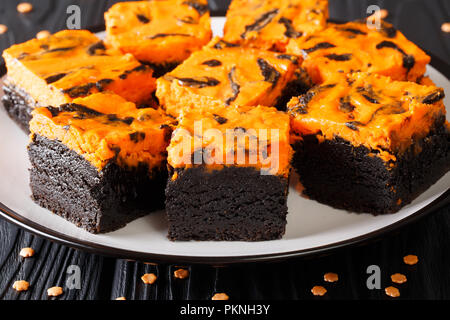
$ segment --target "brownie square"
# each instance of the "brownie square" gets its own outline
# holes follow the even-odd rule
[[[93,233],[103,233],[117,230],[133,220],[154,211],[164,209],[164,189],[167,179],[167,171],[163,165],[157,168],[150,169],[143,162],[136,167],[123,167],[113,162],[109,163],[100,171],[83,157],[57,140],[53,140],[34,134],[28,148],[28,152],[31,163],[30,176],[30,185],[32,192],[32,198],[36,203],[69,221],[79,227]]]
[[[304,60],[302,66],[307,72],[314,83],[319,84],[330,81],[335,77],[354,72],[365,72],[388,76],[395,80],[417,81],[424,75],[427,65],[430,61],[430,57],[420,48],[409,40],[389,23],[382,21],[379,28],[369,27],[366,22],[361,20],[340,24],[329,23],[325,29],[309,37],[290,39],[286,52],[290,54],[302,56]]]
[[[328,0],[233,0],[230,5],[226,15],[226,22],[224,28],[224,40],[228,42],[268,50],[283,52],[290,39],[297,39],[309,36],[322,29],[326,26],[328,17]]]
[[[138,108],[133,104],[114,94],[98,93],[85,98],[75,99],[73,103],[62,105],[58,107],[44,107],[35,109],[30,123],[31,141],[28,147],[28,152],[31,164],[30,179],[33,200],[41,206],[92,233],[101,233],[116,230],[134,219],[150,212],[164,208],[164,191],[167,179],[166,150],[170,136],[173,119],[165,115],[163,111],[150,108]]]
[[[432,85],[425,86],[410,82],[393,81],[387,77],[357,73],[350,75],[343,82],[327,83],[315,87],[308,93],[289,102],[288,107],[291,114],[292,138],[295,152],[292,165],[298,173],[306,195],[311,198],[339,209],[376,214],[392,213],[396,212],[409,203],[433,184],[450,169],[450,126],[445,120],[445,108],[442,101],[444,95],[443,90]]]
[[[69,103],[77,98],[104,91],[113,92],[136,104],[154,104],[154,92],[156,88],[156,81],[153,76],[153,70],[148,66],[142,64],[131,55],[124,55],[120,51],[106,47],[102,41],[89,31],[83,30],[64,30],[42,39],[33,39],[23,43],[11,46],[3,52],[8,72],[4,87],[3,104],[10,117],[18,123],[25,131],[29,132],[28,123],[33,109],[40,106],[58,106],[65,103]]]
[[[194,109],[199,105],[221,106],[225,104],[231,106],[254,106],[258,105],[275,106],[281,110],[285,110],[286,104],[293,95],[302,94],[305,85],[299,66],[301,59],[295,56],[251,48],[242,47],[238,45],[228,43],[221,39],[216,37],[206,46],[195,52],[186,60],[176,68],[158,79],[156,95],[162,107],[171,115],[178,116],[183,109]]]
[[[189,57],[191,53],[200,49],[211,40],[212,34],[208,4],[207,0],[167,0],[163,1],[140,1],[122,2],[115,4],[105,13],[106,31],[106,42],[110,45],[124,53],[130,53],[140,61],[149,65],[155,70],[155,76],[158,77],[171,70],[184,60]]]
[[[255,241],[279,239],[284,235],[286,222],[289,170],[292,151],[289,144],[289,117],[273,108],[261,107],[227,107],[215,108],[198,106],[197,110],[183,113],[179,124],[173,135],[168,151],[169,176],[166,192],[166,210],[169,223],[169,240],[228,240]],[[269,134],[270,139],[260,133],[260,129],[278,130],[277,138]],[[244,134],[256,139],[258,147],[245,140]],[[208,132],[215,130],[217,140],[209,140]],[[231,146],[226,143],[227,139],[236,135],[236,141]],[[240,163],[237,150],[243,151],[245,160]],[[259,153],[258,160],[253,163],[250,158]],[[197,131],[196,127],[200,121],[203,131]],[[270,158],[270,165],[263,160]],[[224,137],[222,142],[218,137]],[[231,161],[227,161],[227,155]]]

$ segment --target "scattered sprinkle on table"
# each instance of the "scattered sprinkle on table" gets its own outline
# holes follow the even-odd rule
[[[174,277],[180,279],[187,279],[185,278],[189,277],[189,271],[185,269],[178,269],[174,271]]]
[[[47,30],[41,30],[43,31],[39,31],[36,35],[36,38],[39,39],[41,39],[49,37],[52,34]]]
[[[29,288],[29,282],[28,282],[24,280],[17,280],[19,281],[15,281],[13,285],[13,289],[20,292],[23,291],[27,291]]]
[[[387,17],[389,13],[388,10],[384,9],[380,9],[382,10],[377,11],[371,15],[372,16],[367,17],[367,20],[384,19]]]
[[[146,284],[152,284],[157,280],[157,276],[155,274],[151,273],[146,273],[148,274],[144,274],[141,278],[142,281]]]
[[[213,300],[229,300],[229,296],[225,293],[217,293],[210,299]]]
[[[126,298],[124,297],[119,297],[114,300],[126,300]]]
[[[403,259],[404,263],[410,265],[414,265],[418,263],[418,257],[415,255],[405,255]]]
[[[32,11],[33,9],[33,5],[27,2],[24,2],[17,5],[17,11],[21,13],[28,13]]]
[[[443,23],[441,26],[441,29],[443,32],[450,33],[450,22],[445,22],[447,23]]]
[[[316,296],[321,296],[326,295],[324,294],[328,291],[322,286],[314,286],[311,290],[312,294]]]
[[[338,274],[330,272],[325,274],[324,275],[324,281],[329,282],[337,282],[339,278],[338,275]]]
[[[386,295],[391,296],[389,297],[393,297],[395,298],[400,296],[400,293],[398,289],[392,286],[388,286],[390,287],[386,287],[385,290]]]
[[[60,287],[54,286],[56,287],[52,287],[48,289],[47,288],[47,292],[48,296],[55,297],[60,295],[63,294],[63,290],[62,287]]]
[[[2,24],[0,24],[0,34],[3,34],[7,32],[8,28],[6,25]]]
[[[391,275],[391,281],[394,283],[401,284],[406,282],[407,280],[406,276],[402,274],[398,273],[394,273],[396,274]]]
[[[33,249],[29,247],[25,247],[27,248],[22,248],[19,254],[21,256],[25,258],[31,257],[33,256],[35,252],[34,249]]]

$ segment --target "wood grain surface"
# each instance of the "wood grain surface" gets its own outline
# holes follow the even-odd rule
[[[121,296],[131,299],[210,299],[215,292],[226,292],[232,300],[243,299],[316,299],[310,292],[313,285],[325,285],[329,293],[318,299],[391,299],[384,294],[384,287],[391,285],[390,275],[399,272],[405,274],[408,280],[405,284],[397,285],[401,293],[400,299],[450,299],[450,205],[376,242],[353,248],[344,248],[326,256],[272,263],[262,263],[228,267],[194,266],[182,266],[189,270],[190,276],[186,279],[175,279],[173,273],[180,265],[154,265],[93,255],[48,241],[24,231],[0,218],[0,299],[48,299],[46,289],[53,286],[63,286],[64,294],[56,299],[114,299]],[[347,20],[365,17],[368,4],[376,4],[389,10],[390,14],[387,19],[403,32],[407,37],[445,61],[450,63],[450,35],[440,31],[441,24],[450,20],[450,0],[330,0],[330,15],[332,19]],[[0,50],[34,37],[37,32],[45,29],[53,32],[65,28],[66,7],[76,3],[82,9],[82,27],[103,24],[103,12],[117,1],[103,0],[31,0],[35,11],[26,15],[17,14],[15,7],[21,1],[11,0],[0,0],[0,23],[8,26],[9,31],[0,37]],[[367,276],[366,270],[369,265],[378,265],[381,271],[381,290],[369,290],[366,285]],[[67,273],[69,266],[76,265],[81,272],[81,289],[70,289],[66,283],[71,275]],[[13,281],[22,279],[29,281],[31,285],[29,291],[19,293],[12,289]],[[406,266],[401,257],[410,253],[419,255],[419,263],[414,266]],[[218,14],[223,13],[229,1],[210,1],[210,6]],[[140,278],[144,273],[154,273],[159,277],[154,285],[145,285]],[[339,273],[339,282],[332,284],[324,284],[323,275],[327,272]],[[20,248],[32,246],[36,252],[34,257],[25,259],[19,256]]]

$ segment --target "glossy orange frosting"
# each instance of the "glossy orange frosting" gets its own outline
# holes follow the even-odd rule
[[[261,106],[249,107],[225,106],[216,107],[206,106],[199,106],[194,110],[185,110],[181,113],[179,124],[173,133],[171,142],[168,148],[168,164],[174,168],[188,168],[200,163],[210,169],[220,169],[226,166],[239,166],[252,167],[264,170],[269,174],[287,177],[289,173],[289,165],[292,154],[289,138],[289,117],[286,113],[278,111],[274,108]],[[194,152],[203,152],[205,161],[195,162]]]
[[[320,141],[333,139],[337,137],[343,138],[355,146],[364,145],[376,155],[386,161],[390,160],[395,161],[397,155],[405,151],[413,142],[426,136],[430,131],[438,119],[445,115],[446,111],[443,102],[444,92],[441,87],[420,85],[412,82],[394,81],[387,77],[362,73],[356,73],[347,76],[345,80],[338,79],[316,86],[303,96],[293,98],[288,104],[288,109],[291,116],[291,129],[294,137],[309,135],[316,135]]]
[[[12,84],[23,90],[36,102],[41,106],[52,105],[58,105],[72,101],[73,99],[101,91],[110,91],[120,95],[126,99],[138,103],[150,102],[152,93],[156,86],[155,80],[152,76],[152,70],[147,66],[143,65],[131,55],[124,55],[115,49],[107,49],[101,41],[91,32],[84,30],[63,30],[43,39],[33,39],[21,44],[13,45],[2,53],[8,70],[8,81]]]
[[[187,58],[192,52],[199,49],[210,40],[212,35],[207,0],[159,0],[157,1],[144,1],[122,2],[113,5],[105,14],[107,43],[125,53],[132,53],[138,60],[158,64],[180,62]]]
[[[296,57],[292,56],[288,57],[279,53],[231,45],[218,38],[214,38],[210,43],[201,50],[194,53],[178,67],[157,80],[157,90],[156,94],[161,104],[169,114],[177,116],[183,108],[194,108],[198,105],[219,105],[225,104],[230,105],[251,106],[258,105],[273,106],[281,95],[287,83],[294,78],[298,63]]]
[[[302,67],[306,69],[315,84],[320,84],[339,74],[346,74],[352,72],[366,72],[389,76],[395,80],[403,80],[416,81],[426,72],[426,66],[430,61],[430,57],[416,45],[407,39],[401,32],[396,30],[390,24],[383,22],[379,30],[368,27],[365,21],[356,21],[343,24],[329,24],[327,28],[315,34],[305,38],[291,39],[286,49],[287,53],[303,56],[304,60]]]
[[[142,163],[147,164],[150,169],[162,165],[166,158],[166,148],[168,144],[172,125],[174,121],[160,109],[156,110],[152,108],[137,108],[135,104],[127,101],[117,95],[110,93],[97,93],[84,98],[77,98],[71,103],[62,105],[58,107],[41,107],[33,110],[30,125],[31,135],[38,134],[52,140],[58,140],[70,149],[76,151],[100,171],[107,164],[114,160],[120,165],[134,167]]]
[[[232,0],[226,16],[227,20],[224,29],[224,40],[233,43],[238,43],[246,46],[250,46],[268,50],[274,50],[283,52],[290,39],[296,39],[304,37],[324,28],[328,17],[328,0]]]

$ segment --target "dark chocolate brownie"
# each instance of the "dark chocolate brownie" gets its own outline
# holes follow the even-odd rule
[[[31,163],[31,182],[32,195],[35,202],[83,228],[94,233],[111,231],[122,227],[128,222],[142,215],[164,207],[164,193],[167,177],[167,149],[173,120],[160,109],[149,107],[142,108],[113,93],[97,93],[84,98],[75,99],[73,103],[34,109],[30,123],[31,141],[28,149]]]
[[[288,104],[288,109],[291,116],[291,141],[295,143],[293,167],[297,170],[306,195],[323,203],[339,208],[351,211],[378,214],[395,212],[410,202],[435,182],[450,169],[450,154],[449,125],[445,121],[444,90],[433,85],[422,85],[411,82],[394,81],[390,78],[374,74],[360,73],[353,73],[312,88],[306,94],[292,99]]]
[[[320,31],[327,25],[328,11],[328,0],[232,0],[226,15],[226,20],[224,28],[224,40],[234,44],[240,44],[244,46],[256,47],[265,50],[272,50],[284,52],[290,39],[304,39]]]
[[[172,63],[158,64],[151,63],[143,61],[139,61],[143,64],[150,66],[153,70],[153,77],[157,78],[160,77],[176,68],[180,63],[176,62]]]
[[[381,21],[379,28],[372,28],[365,19],[341,24],[328,23],[325,29],[318,32],[311,37],[290,39],[286,49],[287,53],[304,57],[302,65],[311,76],[314,83],[319,84],[330,81],[340,74],[346,74],[358,71],[390,76],[392,80],[407,81],[415,81],[426,73],[426,66],[430,61],[430,57],[416,45],[410,41],[399,31],[386,21]]]
[[[3,87],[4,95],[1,100],[4,107],[10,118],[19,125],[22,130],[26,133],[29,133],[29,122],[31,119],[31,112],[33,108],[30,104],[30,99],[27,94],[17,89],[13,86],[4,85]]]
[[[32,166],[30,170],[30,183],[33,199],[36,203],[82,228],[93,233],[102,233],[119,229],[131,221],[150,212],[164,208],[164,189],[167,178],[167,172],[165,167],[154,169],[150,174],[146,164],[141,164],[137,167],[131,168],[120,166],[113,162],[109,163],[100,171],[76,152],[69,149],[57,140],[50,140],[35,133],[28,148],[28,152]]]
[[[450,169],[450,132],[441,124],[438,129],[414,144],[405,152],[397,157],[397,165],[392,168],[387,168],[386,163],[378,157],[369,154],[373,151],[364,146],[355,147],[347,141],[339,137],[319,143],[315,135],[305,136],[302,142],[298,142],[294,147],[295,152],[292,165],[298,173],[306,195],[311,198],[334,207],[355,212],[365,212],[375,214],[394,213],[413,200],[432,185]]]
[[[215,108],[209,105],[199,106],[182,114],[168,149],[168,163],[170,175],[166,190],[166,208],[169,224],[169,240],[228,240],[253,241],[272,240],[281,238],[285,232],[287,207],[288,184],[292,151],[289,138],[289,118],[287,114],[272,107],[229,107],[225,105]],[[214,140],[209,136],[214,128]],[[264,134],[265,130],[269,130],[268,135]],[[199,136],[203,140],[199,145]]]
[[[278,110],[282,111],[286,111],[286,104],[290,101],[292,97],[298,96],[304,94],[314,86],[311,79],[304,69],[298,68],[295,73],[294,78],[289,82],[287,84],[277,101],[276,100],[275,106]]]
[[[178,176],[176,180],[169,180],[166,190],[166,208],[169,224],[168,237],[172,240],[232,240],[257,241],[278,239],[282,237],[285,230],[287,209],[286,200],[288,185],[288,179],[279,176],[269,175],[261,175],[260,171],[254,168],[246,167],[225,167],[220,170],[209,170],[200,166],[195,168],[185,169],[175,169]]]
[[[131,54],[139,60],[157,67],[155,71],[158,77],[167,71],[168,67],[182,62],[189,57],[191,53],[201,49],[203,45],[208,43],[212,36],[207,0],[167,0],[165,1],[143,1],[121,2],[115,4],[105,13],[106,39],[109,45],[121,52]]]

